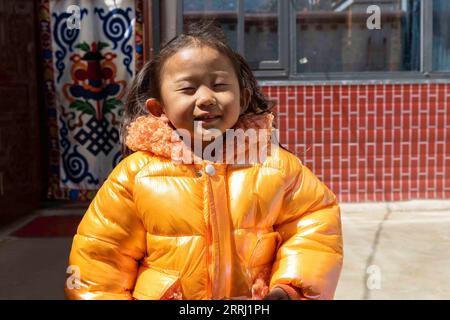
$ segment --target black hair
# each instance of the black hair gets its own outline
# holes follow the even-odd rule
[[[132,152],[126,147],[125,141],[129,126],[137,117],[150,114],[145,105],[146,100],[150,98],[155,98],[160,101],[161,97],[160,87],[161,71],[165,62],[182,48],[196,46],[207,46],[217,50],[229,58],[235,71],[239,84],[241,94],[241,98],[245,89],[250,89],[250,97],[248,106],[244,113],[255,113],[257,114],[271,112],[273,105],[270,101],[265,98],[260,89],[249,65],[241,55],[233,50],[227,43],[226,35],[220,27],[216,25],[215,20],[203,20],[199,22],[193,22],[186,24],[182,33],[178,35],[162,46],[160,52],[151,60],[144,64],[144,65],[133,80],[126,99],[124,116],[120,130],[122,149],[124,157]]]

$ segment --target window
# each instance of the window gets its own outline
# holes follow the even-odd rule
[[[204,18],[210,19],[214,18],[221,26],[227,36],[229,43],[234,50],[238,50],[238,30],[237,26],[238,20],[238,7],[237,0],[208,1],[200,0],[183,0],[183,23],[191,22],[200,20]]]
[[[221,26],[225,32],[231,46],[236,50],[245,56],[251,67],[255,70],[284,70],[286,75],[288,55],[287,35],[288,21],[287,12],[288,2],[275,0],[208,0],[204,1],[196,0],[183,0],[182,16],[183,24],[189,22],[214,18]]]
[[[450,1],[446,0],[241,0],[184,0],[179,2],[178,15],[178,25],[205,18],[213,18],[220,23],[225,32],[232,47],[245,56],[259,79],[352,79],[363,78],[376,79],[411,78],[442,77],[442,72],[450,71]],[[367,10],[374,4],[377,10]]]
[[[433,3],[433,62],[433,70],[438,71],[450,71],[450,20],[450,0],[434,0]]]
[[[244,22],[244,38],[245,42],[244,49],[244,55],[253,69],[260,69],[260,64],[264,61],[277,61],[279,58],[279,48],[278,44],[279,34],[279,8],[277,0],[259,0],[255,1],[245,1],[244,4],[245,15]]]
[[[296,38],[297,66],[296,71],[300,73],[315,72],[351,72],[374,71],[419,71],[420,37],[420,2],[396,0],[390,1],[322,1],[296,0]],[[379,10],[379,21],[375,21],[377,12],[372,10],[368,15],[367,10],[374,3],[378,4],[374,10]],[[368,20],[370,16],[375,20]]]

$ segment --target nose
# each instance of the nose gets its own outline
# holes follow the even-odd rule
[[[196,100],[196,106],[198,107],[213,106],[217,104],[217,100],[214,96],[213,91],[206,87],[207,86],[203,86],[198,89],[198,96]]]

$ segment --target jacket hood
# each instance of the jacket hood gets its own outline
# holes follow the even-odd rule
[[[168,121],[151,115],[148,115],[139,117],[130,124],[125,142],[128,148],[133,151],[145,151],[164,158],[171,159],[176,162],[189,163],[198,163],[203,161],[192,150],[180,137],[176,130],[172,128]],[[249,139],[246,135],[244,144],[237,145],[233,139],[233,144],[234,152],[227,152],[228,144],[224,143],[222,150],[222,155],[221,160],[213,162],[222,162],[231,163],[239,157],[248,155],[250,148],[254,148],[259,153],[262,148],[267,151],[269,156],[271,149],[267,147],[276,140],[273,136],[275,128],[273,128],[273,121],[274,117],[272,113],[255,114],[255,113],[241,115],[232,129],[236,130],[241,129],[245,132],[249,129],[254,129],[257,133],[254,139]],[[249,158],[245,158],[245,162],[252,162]]]

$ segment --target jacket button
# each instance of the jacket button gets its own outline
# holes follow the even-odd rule
[[[201,170],[197,170],[196,172],[196,176],[199,177],[203,176],[201,175],[203,174]]]
[[[216,171],[213,165],[209,164],[208,164],[205,166],[205,170],[207,174],[211,176],[215,174]]]

